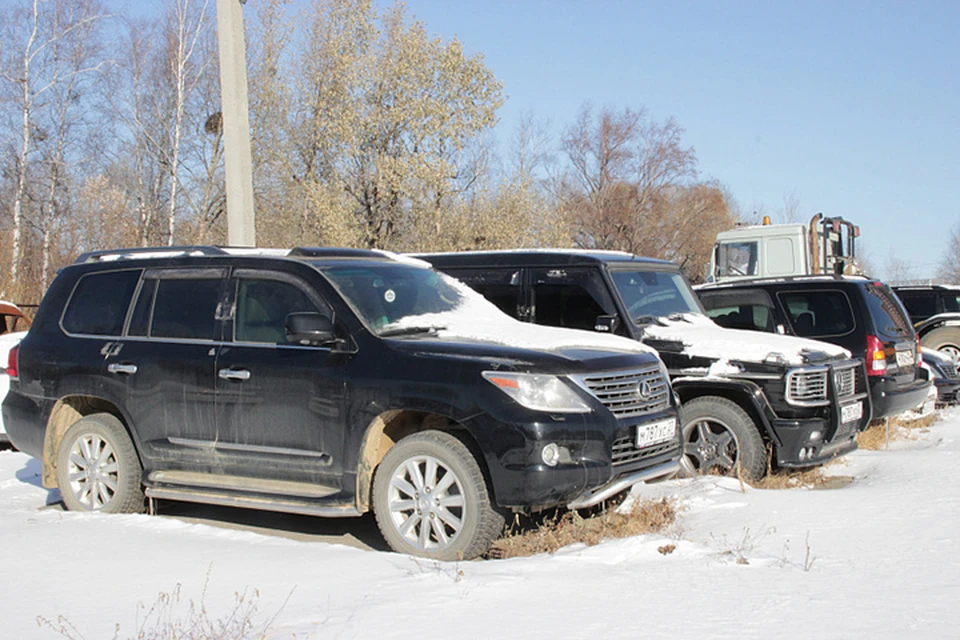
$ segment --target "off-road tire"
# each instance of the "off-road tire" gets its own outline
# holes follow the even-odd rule
[[[76,421],[65,433],[58,447],[56,477],[62,500],[70,511],[99,511],[107,513],[138,513],[144,511],[144,495],[141,481],[142,467],[133,444],[122,423],[112,415],[102,413],[87,416]]]
[[[469,560],[483,554],[502,533],[505,519],[492,503],[485,478],[474,456],[463,442],[450,433],[429,429],[405,437],[389,450],[375,472],[373,491],[373,507],[378,525],[385,540],[392,549],[398,552],[444,561]],[[409,535],[403,534],[404,524],[410,527]],[[447,541],[441,540],[440,535],[446,536],[454,533]],[[431,479],[431,465],[437,465]],[[450,526],[448,522],[459,522],[459,526]],[[420,477],[419,486],[416,477],[418,472]]]
[[[710,396],[704,396],[682,404],[680,414],[683,454],[681,461],[682,474],[688,476],[712,473],[755,479],[762,477],[767,469],[767,451],[762,438],[752,419],[739,405],[725,398]]]
[[[956,327],[938,327],[925,334],[921,339],[921,346],[928,349],[944,351],[955,356],[960,356],[960,328]]]

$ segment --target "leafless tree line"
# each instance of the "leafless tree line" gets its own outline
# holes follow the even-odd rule
[[[629,251],[680,262],[695,279],[706,262],[715,232],[733,225],[737,214],[723,187],[698,175],[695,151],[682,143],[683,130],[672,120],[659,121],[641,108],[598,109],[585,105],[575,122],[555,135],[531,115],[521,120],[505,154],[499,154],[492,132],[505,99],[501,84],[479,55],[467,53],[460,42],[436,38],[400,4],[380,10],[369,0],[319,0],[297,15],[284,0],[260,0],[245,5],[258,243],[262,246],[339,245],[406,250],[453,250],[534,246],[571,246]],[[226,237],[215,0],[168,0],[163,15],[147,21],[111,13],[100,0],[17,0],[0,9],[0,252],[2,295],[35,303],[58,268],[83,251],[109,247],[225,243]]]

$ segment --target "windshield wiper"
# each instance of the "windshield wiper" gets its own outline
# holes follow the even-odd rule
[[[400,327],[381,331],[378,335],[381,337],[391,337],[409,335],[417,335],[431,333],[435,333],[447,327],[440,326],[411,326],[407,327]]]
[[[646,325],[655,324],[659,326],[667,326],[663,322],[658,316],[650,315],[642,315],[634,319],[634,323],[638,326]]]

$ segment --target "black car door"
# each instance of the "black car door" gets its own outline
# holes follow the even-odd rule
[[[345,381],[340,369],[345,358],[327,346],[288,344],[285,338],[285,323],[289,313],[317,312],[333,319],[333,310],[310,285],[299,278],[284,273],[258,270],[237,270],[230,281],[232,323],[216,364],[218,450],[225,473],[266,479],[297,481],[328,486],[338,486],[343,469]]]

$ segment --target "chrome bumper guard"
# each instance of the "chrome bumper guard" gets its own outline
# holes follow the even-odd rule
[[[676,474],[680,468],[678,461],[670,461],[630,475],[620,477],[603,486],[587,492],[568,504],[568,508],[573,510],[591,507],[636,484],[643,482],[647,482]]]

